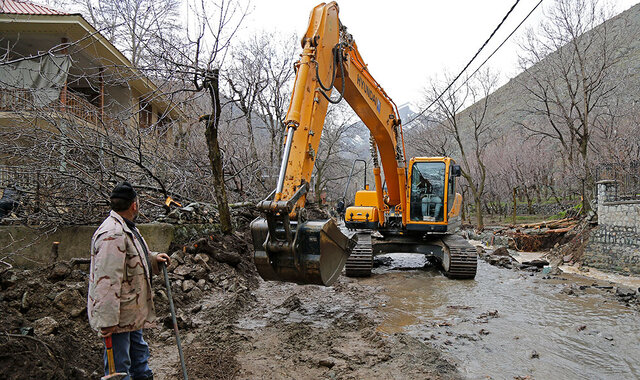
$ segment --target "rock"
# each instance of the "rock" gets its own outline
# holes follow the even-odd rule
[[[193,278],[194,279],[198,281],[207,278],[208,271],[210,271],[210,267],[209,269],[207,269],[204,267],[198,267],[191,275]]]
[[[59,309],[68,313],[72,317],[77,317],[85,311],[86,307],[86,300],[80,293],[77,289],[65,289],[65,290],[57,294],[53,301],[54,305]]]
[[[523,262],[522,265],[527,266],[533,267],[542,268],[545,266],[549,265],[549,263],[547,260],[541,259],[534,259],[536,260],[526,261],[528,262]]]
[[[200,300],[203,296],[204,293],[203,292],[200,288],[196,287],[194,287],[188,294],[189,299],[192,301],[196,301]]]
[[[197,281],[197,285],[200,289],[204,289],[204,288],[206,284],[206,280],[205,279],[201,279]]]
[[[579,332],[585,330],[587,326],[586,325],[582,325],[578,327],[577,330]]]
[[[505,247],[499,247],[492,252],[491,255],[496,256],[509,256],[510,258],[510,255],[507,248]]]
[[[191,266],[187,265],[179,265],[174,271],[175,274],[187,277],[189,277],[195,270],[196,269]]]
[[[46,336],[55,333],[59,325],[57,321],[51,317],[47,316],[37,320],[34,323],[34,331],[36,335],[41,336]]]
[[[165,291],[166,290],[157,290],[156,293],[157,297],[165,302],[168,302],[168,297]]]
[[[21,299],[21,303],[20,307],[21,311],[25,311],[29,309],[30,306],[29,301],[28,293],[29,292],[25,291]]]
[[[614,340],[613,336],[609,335],[605,335],[603,338],[609,341],[613,341]]]
[[[616,296],[621,297],[630,298],[634,298],[637,292],[633,289],[624,287],[617,287],[616,290]]]
[[[335,366],[335,361],[331,358],[323,358],[318,361],[318,365],[324,367],[331,368]]]
[[[200,304],[195,306],[189,311],[193,314],[197,313],[202,310],[203,306]]]
[[[169,272],[173,272],[181,263],[182,259],[176,254],[178,253],[172,253],[174,254],[170,255],[170,263],[167,267],[167,271]]]
[[[530,358],[533,359],[539,359],[539,355],[536,350],[533,350],[530,355]]]
[[[195,281],[191,280],[186,280],[182,282],[182,289],[185,293],[191,291],[196,285]]]
[[[6,289],[14,285],[18,279],[17,275],[16,275],[15,271],[10,269],[0,273],[0,286],[2,289]]]
[[[194,258],[196,263],[199,263],[204,264],[208,263],[210,259],[208,255],[200,253],[197,253]]]
[[[568,262],[572,261],[572,255],[565,255],[567,256],[563,256],[563,261],[564,263],[568,263]]]
[[[233,252],[229,252],[222,251],[218,252],[217,252],[214,258],[219,262],[228,264],[235,267],[237,265],[241,262],[241,256],[237,253]]]
[[[64,262],[57,262],[52,267],[48,278],[53,281],[59,281],[64,279],[70,275],[72,271],[72,267],[68,263]]]
[[[174,210],[173,210],[165,217],[172,219],[177,220],[181,219],[181,213],[178,208]]]
[[[386,256],[375,256],[373,260],[373,266],[377,268],[377,267],[384,266],[391,266],[393,262],[393,258]]]

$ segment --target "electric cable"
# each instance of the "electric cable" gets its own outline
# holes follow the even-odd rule
[[[483,66],[508,40],[524,23],[532,13],[536,10],[543,0],[539,0],[539,1],[536,5],[527,15],[516,27],[503,41],[488,57],[484,60],[474,72],[470,74],[464,82],[454,90],[454,93],[461,89]]]
[[[516,0],[515,2],[500,22],[487,39],[470,60],[454,79],[450,83],[431,103],[420,112],[413,116],[414,117],[405,124],[411,123],[416,119],[421,116],[443,96],[453,85],[462,75],[473,62],[490,41],[506,20],[515,8],[520,1],[521,0]]]

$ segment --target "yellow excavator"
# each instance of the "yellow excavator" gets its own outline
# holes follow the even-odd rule
[[[460,174],[460,167],[449,157],[426,157],[411,158],[407,166],[401,123],[396,105],[371,75],[358,50],[356,43],[338,17],[339,8],[335,2],[317,5],[311,13],[307,30],[303,38],[301,58],[296,64],[296,75],[291,100],[285,121],[287,135],[276,190],[257,205],[263,215],[251,223],[255,264],[262,279],[306,284],[331,285],[340,275],[344,267],[347,276],[367,276],[371,274],[373,255],[394,252],[420,253],[435,257],[441,264],[445,275],[454,278],[475,278],[477,259],[475,248],[453,232],[459,227],[462,196],[455,192],[455,180]],[[349,239],[334,220],[310,220],[304,205],[329,103],[337,103],[343,98],[370,130],[375,190],[361,190],[356,193],[354,205],[345,210],[344,218],[345,228],[356,231]],[[334,87],[339,93],[336,101],[330,97]]]

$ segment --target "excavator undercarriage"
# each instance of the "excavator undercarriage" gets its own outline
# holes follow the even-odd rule
[[[350,257],[346,260],[345,274],[350,277],[370,277],[373,266],[373,257],[377,255],[396,252],[423,254],[435,258],[441,266],[445,275],[450,278],[459,279],[471,279],[475,277],[477,266],[477,258],[476,249],[468,241],[457,235],[429,235],[425,237],[409,237],[405,236],[393,237],[372,237],[373,231],[361,231],[356,232],[358,242]]]

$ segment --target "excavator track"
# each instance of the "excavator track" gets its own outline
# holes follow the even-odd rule
[[[373,250],[370,232],[361,232],[357,234],[358,242],[346,262],[345,271],[346,276],[351,277],[370,277],[373,265]]]
[[[442,263],[443,268],[446,276],[450,278],[461,279],[474,279],[477,269],[477,253],[475,247],[470,244],[467,240],[457,235],[450,235],[442,239],[444,246],[444,253]]]

